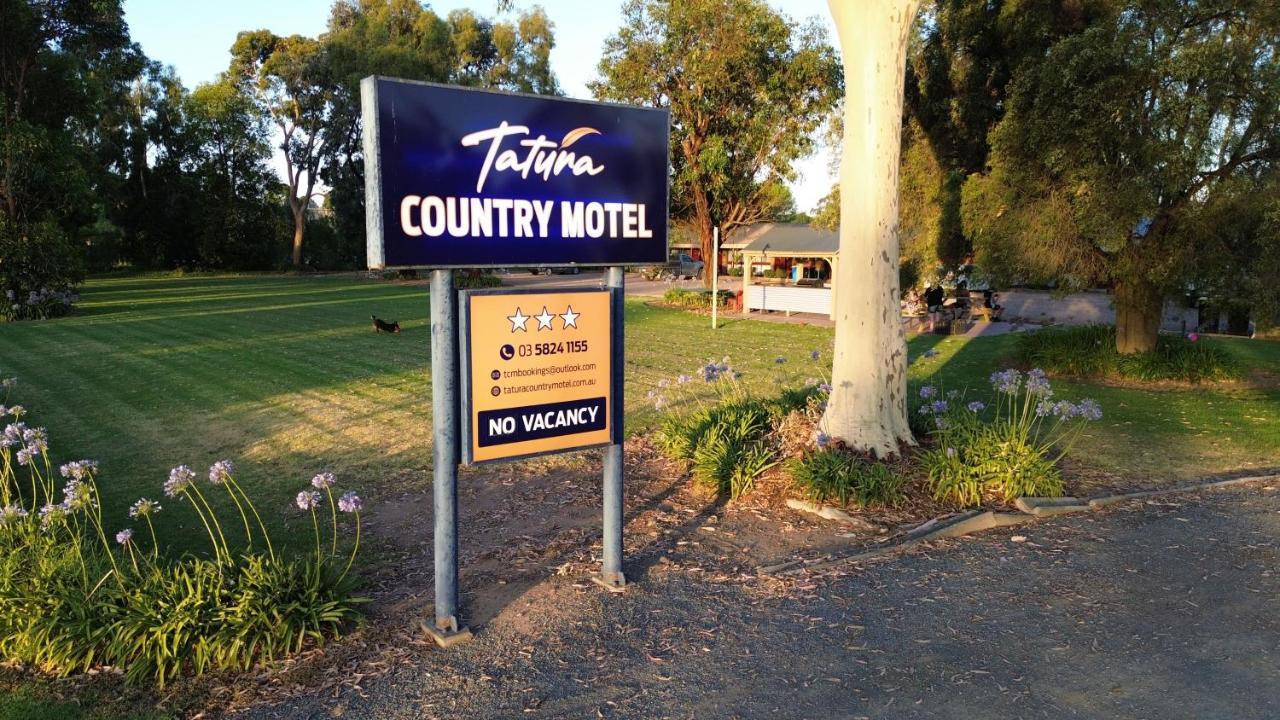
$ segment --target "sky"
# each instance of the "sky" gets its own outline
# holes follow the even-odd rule
[[[125,15],[132,37],[149,57],[174,67],[188,89],[212,80],[227,67],[230,47],[239,31],[266,28],[279,35],[299,34],[315,36],[323,32],[331,4],[329,0],[219,0],[215,2],[177,3],[172,0],[124,0]],[[542,4],[555,26],[556,45],[552,54],[552,66],[567,97],[591,98],[586,84],[594,78],[605,38],[614,33],[621,22],[621,0],[542,0]],[[833,181],[826,158],[821,151],[796,163],[797,180],[791,185],[799,210],[811,210],[828,191]],[[818,16],[826,25],[833,45],[835,34],[825,0],[770,0],[771,4],[795,20]],[[469,7],[485,17],[495,14],[497,0],[443,0],[428,4],[441,16],[458,7]],[[516,1],[517,11],[534,3]]]

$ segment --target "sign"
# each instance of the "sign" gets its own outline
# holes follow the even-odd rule
[[[664,263],[667,258],[669,112],[663,110],[453,87],[370,76],[362,81],[368,260],[370,269],[572,265],[624,265]]]
[[[551,291],[464,291],[461,295],[463,438],[463,461],[467,464],[510,459],[610,444],[619,428],[615,420],[615,378],[613,291],[586,289]]]

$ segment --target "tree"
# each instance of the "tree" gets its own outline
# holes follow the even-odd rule
[[[1111,22],[1101,22],[1057,42],[1033,71],[1021,73],[1010,88],[1007,111],[991,135],[990,170],[965,183],[962,211],[981,264],[1003,276],[1057,283],[1064,290],[1106,284],[1114,286],[1118,350],[1124,354],[1154,350],[1165,298],[1195,276],[1197,261],[1210,260],[1197,253],[1196,217],[1215,205],[1216,197],[1240,178],[1257,177],[1272,167],[1280,154],[1280,7],[1265,0],[1152,0],[1125,3]]]
[[[85,244],[98,235],[112,235],[115,231],[107,217],[114,195],[111,161],[121,158],[118,133],[102,133],[105,123],[127,100],[131,81],[141,70],[145,58],[130,42],[119,1],[63,0],[36,3],[19,0],[0,0],[0,287],[7,296],[0,306],[0,317],[30,317],[41,314],[38,304],[25,301],[36,293],[66,291],[83,277]]]
[[[775,11],[762,0],[630,0],[624,8],[624,25],[606,41],[598,80],[590,85],[597,98],[671,109],[672,216],[692,223],[698,233],[704,257],[710,257],[714,226],[727,236],[736,228],[776,216],[781,195],[776,188],[793,176],[792,162],[813,150],[813,134],[831,113],[841,90],[839,64],[821,26],[812,20],[801,27]]]
[[[550,66],[550,52],[555,43],[552,24],[540,7],[521,14],[512,22],[489,20],[466,10],[455,10],[445,19],[413,0],[340,0],[333,5],[327,30],[321,38],[335,86],[328,118],[322,132],[325,137],[321,177],[330,188],[327,198],[333,210],[339,240],[363,256],[364,231],[364,190],[359,83],[362,78],[374,74],[426,81],[496,88],[531,93],[558,94],[559,87]]]
[[[906,345],[899,304],[898,170],[901,145],[905,55],[919,0],[828,0],[841,43],[845,84],[842,156],[840,174],[840,246],[834,281],[838,288],[831,396],[821,421],[822,431],[854,448],[885,457],[898,451],[900,443],[914,443],[906,415]]]
[[[270,116],[283,138],[280,148],[285,162],[287,199],[294,225],[291,260],[295,268],[301,267],[308,210],[311,206],[325,153],[323,129],[328,121],[336,88],[322,42],[299,35],[280,37],[266,30],[239,33],[232,49],[231,74],[252,84],[263,111]]]

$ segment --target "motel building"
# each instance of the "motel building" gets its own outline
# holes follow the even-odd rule
[[[759,223],[736,231],[722,242],[718,259],[721,276],[743,277],[743,312],[810,313],[834,318],[834,289],[833,280],[839,241],[838,233],[801,224]],[[702,259],[696,235],[682,227],[672,231],[671,253],[688,254],[696,260]]]

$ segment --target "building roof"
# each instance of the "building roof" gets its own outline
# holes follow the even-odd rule
[[[743,254],[790,257],[808,257],[833,256],[837,254],[839,245],[839,237],[837,232],[815,228],[810,225],[774,223],[765,223],[752,226],[739,238],[735,238],[735,242],[745,242]]]

